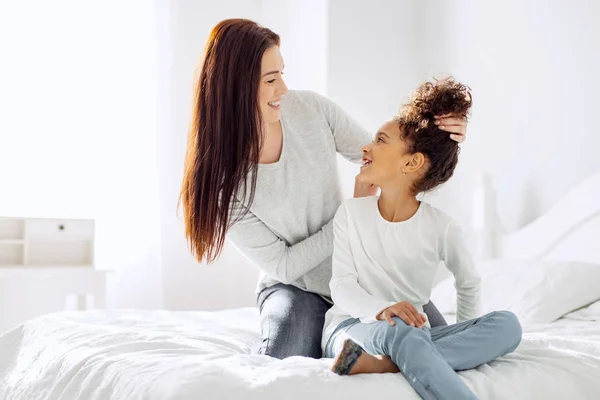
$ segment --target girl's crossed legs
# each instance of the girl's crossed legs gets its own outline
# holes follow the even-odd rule
[[[497,311],[475,319],[452,325],[421,329],[410,327],[399,318],[394,318],[395,325],[391,326],[386,321],[364,324],[354,320],[349,320],[341,324],[329,340],[324,356],[333,357],[338,354],[333,370],[340,374],[350,374],[374,372],[397,372],[401,370],[410,384],[425,399],[476,399],[473,394],[454,371],[474,368],[515,350],[520,342],[522,334],[521,324],[513,313],[505,311]]]

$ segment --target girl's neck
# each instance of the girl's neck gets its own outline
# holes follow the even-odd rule
[[[417,211],[420,203],[408,188],[382,188],[378,204],[379,212],[384,219],[390,222],[401,222],[410,219]]]

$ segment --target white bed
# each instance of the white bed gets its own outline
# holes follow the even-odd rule
[[[65,312],[36,318],[0,336],[0,400],[150,399],[362,399],[366,397],[418,399],[417,395],[400,374],[371,375],[340,377],[330,372],[331,359],[318,360],[296,357],[280,360],[250,355],[250,350],[259,338],[258,313],[253,307],[219,312],[105,311]],[[545,215],[520,231],[502,235],[491,223],[494,213],[491,191],[484,192],[475,208],[481,212],[483,251],[500,259],[489,264],[491,284],[499,275],[511,281],[510,271],[527,268],[527,259],[538,269],[518,289],[528,294],[522,298],[507,296],[507,307],[522,313],[525,319],[523,342],[515,352],[476,369],[458,373],[469,387],[482,399],[600,399],[600,280],[593,282],[600,269],[600,173],[578,186]],[[442,282],[434,294],[434,299],[449,296],[448,282]],[[555,274],[550,280],[535,281],[548,262],[548,275]],[[488,305],[496,306],[503,296],[496,296]],[[568,285],[561,291],[552,286],[558,282]]]

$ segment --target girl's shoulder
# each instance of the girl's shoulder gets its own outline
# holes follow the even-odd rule
[[[445,212],[438,208],[425,201],[421,201],[421,208],[420,212],[421,218],[426,220],[429,225],[436,227],[439,232],[445,234],[449,226],[458,225],[453,218]]]
[[[343,201],[340,207],[345,207],[348,209],[357,209],[377,203],[379,196],[366,196],[368,197],[350,198]]]
[[[367,197],[353,198],[349,198],[343,201],[338,209],[337,214],[344,214],[344,216],[351,215],[363,214],[368,211],[377,206],[377,202],[380,196],[369,196]]]

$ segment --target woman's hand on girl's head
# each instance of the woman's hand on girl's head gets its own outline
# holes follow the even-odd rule
[[[444,114],[446,115],[435,116],[435,124],[438,125],[439,129],[451,133],[450,138],[460,143],[464,142],[466,139],[467,123],[467,119],[465,116],[454,114]]]
[[[406,301],[402,301],[391,306],[382,311],[376,318],[378,320],[385,320],[392,326],[396,325],[392,317],[399,317],[408,325],[413,327],[422,328],[426,322],[426,318],[416,310],[414,306]]]

